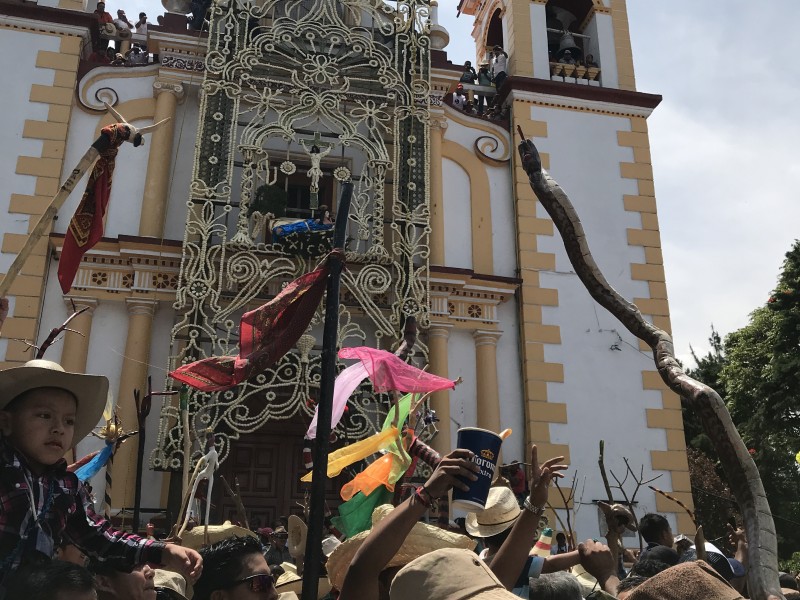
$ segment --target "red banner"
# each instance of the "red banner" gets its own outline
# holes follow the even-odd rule
[[[77,209],[70,222],[63,244],[58,270],[58,277],[63,293],[67,294],[70,290],[84,254],[94,246],[103,236],[104,218],[109,200],[116,155],[121,144],[130,137],[130,131],[126,126],[116,123],[102,128],[100,137],[92,145],[100,151],[100,155],[89,177],[86,189]]]
[[[238,356],[212,357],[185,365],[170,373],[171,377],[203,392],[221,391],[233,387],[274,364],[292,348],[308,326],[325,290],[329,269],[326,261],[323,266],[291,282],[273,300],[253,311],[244,314],[240,323],[240,350]]]

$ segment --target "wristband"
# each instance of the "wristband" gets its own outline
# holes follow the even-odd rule
[[[420,503],[426,508],[430,508],[432,503],[433,498],[431,497],[430,493],[426,490],[424,486],[418,486],[415,491],[415,496]]]
[[[544,506],[534,506],[531,502],[529,497],[526,497],[523,504],[524,508],[530,512],[536,515],[542,515],[546,507]]]

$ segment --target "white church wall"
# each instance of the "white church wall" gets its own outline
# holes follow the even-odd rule
[[[498,393],[500,405],[500,419],[501,429],[510,427],[513,431],[512,436],[503,441],[503,459],[506,463],[516,459],[526,463],[525,436],[524,400],[520,351],[518,305],[514,297],[498,306],[498,316],[503,332],[497,344]]]
[[[24,214],[8,215],[11,194],[34,195],[36,176],[16,174],[18,156],[41,156],[43,140],[22,138],[25,120],[48,121],[48,104],[28,101],[32,85],[52,86],[55,71],[35,67],[38,51],[59,52],[60,37],[3,28],[0,38],[0,69],[9,76],[7,85],[0,86],[0,106],[14,109],[0,111],[0,129],[3,133],[3,142],[0,146],[0,176],[3,182],[4,192],[0,197],[0,214],[4,215],[0,227],[0,233],[12,233],[23,234],[28,232],[29,216]],[[5,273],[15,258],[15,253],[0,253],[0,272]]]
[[[116,237],[120,235],[137,235],[151,139],[146,139],[145,145],[137,148],[128,143],[122,145],[117,156],[111,192],[105,224],[104,237]],[[62,174],[62,178],[71,171],[95,139],[97,126],[104,115],[100,113],[90,114],[77,107],[73,107]],[[152,86],[155,76],[115,79],[105,82],[117,92],[121,104],[133,99],[152,98]],[[59,212],[60,217],[56,222],[54,231],[65,234],[71,215],[75,212],[86,186],[88,173],[77,185]],[[131,123],[136,126],[152,125],[152,119],[138,119]]]
[[[516,241],[516,224],[513,216],[515,211],[510,169],[509,165],[500,167],[486,167],[489,178],[491,201],[493,264],[494,275],[509,277],[515,277],[517,268]]]
[[[650,353],[639,351],[636,338],[605,310],[594,302],[574,273],[565,252],[558,232],[552,237],[538,236],[538,251],[556,254],[555,272],[540,272],[541,287],[558,289],[558,306],[543,308],[543,323],[560,327],[561,345],[545,344],[545,361],[564,365],[564,383],[548,384],[548,401],[566,403],[568,423],[550,425],[552,444],[569,444],[573,468],[587,478],[583,501],[602,499],[605,495],[596,464],[598,443],[601,438],[606,440],[607,467],[622,478],[625,469],[622,457],[629,457],[634,468],[644,465],[646,475],[651,474],[649,450],[667,450],[665,430],[647,428],[645,408],[661,408],[660,393],[642,389],[642,371],[654,368]],[[626,298],[649,297],[647,282],[631,280],[630,263],[645,263],[643,247],[627,245],[627,228],[641,228],[640,214],[624,211],[623,194],[637,194],[637,181],[620,178],[620,162],[633,162],[632,148],[617,146],[617,131],[630,129],[629,119],[625,118],[556,109],[537,108],[532,111],[536,119],[548,121],[548,137],[536,140],[540,151],[549,153],[552,174],[570,196],[582,221],[594,258],[613,286]],[[584,537],[598,531],[597,511],[592,508],[579,514],[579,529]],[[638,513],[655,508],[654,494],[648,489],[640,491]],[[665,474],[658,484],[670,487],[669,474]],[[547,217],[542,207],[537,206],[538,216]]]
[[[443,201],[445,229],[445,265],[452,267],[471,269],[473,264],[472,255],[471,194],[469,176],[463,168],[452,160],[445,158],[442,162],[443,179],[444,183]]]
[[[470,331],[455,328],[450,331],[448,346],[449,377],[455,379],[460,376],[464,380],[450,393],[451,431],[451,448],[456,448],[457,430],[461,427],[474,427],[477,423],[477,410],[476,359],[474,340]]]

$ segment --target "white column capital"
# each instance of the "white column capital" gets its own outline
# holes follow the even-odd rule
[[[86,313],[92,315],[99,303],[98,298],[75,296],[68,295],[63,297],[66,306],[69,310],[78,311],[84,308],[87,308]]]
[[[474,330],[472,333],[476,346],[488,345],[496,347],[497,343],[503,332],[499,330]]]
[[[128,312],[131,315],[141,315],[154,316],[156,310],[158,305],[158,301],[150,299],[127,298],[125,300]]]
[[[177,81],[164,79],[156,79],[153,84],[154,97],[158,97],[162,93],[166,92],[171,93],[180,101],[184,99],[186,95],[185,87],[182,83]]]

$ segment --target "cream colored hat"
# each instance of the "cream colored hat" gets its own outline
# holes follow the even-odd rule
[[[504,486],[490,487],[484,511],[468,513],[465,520],[465,527],[470,536],[485,538],[499,534],[513,526],[521,511],[516,498],[512,490]]]
[[[424,555],[411,562],[398,572],[393,581],[390,590],[390,600],[461,600],[469,598],[471,600],[513,600],[518,598],[515,594],[506,590],[488,566],[472,552],[467,550],[450,548],[435,551]]]
[[[245,537],[249,536],[258,539],[258,536],[253,532],[240,526],[234,525],[229,521],[225,521],[222,525],[208,525],[208,531],[209,545],[234,537]],[[181,539],[182,545],[186,547],[198,550],[204,546],[204,525],[197,525],[190,531],[185,531]]]
[[[276,590],[282,599],[284,594],[302,594],[302,577],[298,574],[296,565],[289,563],[282,563],[281,566],[285,572],[278,577],[276,584]],[[330,592],[331,586],[327,579],[321,577],[319,581],[318,594],[318,598],[321,599]]]
[[[165,588],[174,592],[185,600],[190,600],[192,594],[190,590],[187,594],[187,584],[185,578],[179,574],[173,571],[159,569],[155,569],[154,574],[154,586],[157,588]]]
[[[406,565],[415,559],[429,552],[445,548],[457,548],[470,550],[474,549],[476,543],[466,536],[458,534],[421,522],[416,522],[398,551],[385,567],[388,568]],[[328,559],[327,565],[328,577],[332,586],[340,590],[348,568],[356,552],[361,546],[370,532],[366,531],[357,534],[344,542],[335,549]],[[387,504],[376,508],[372,516],[372,528],[390,513],[394,507]]]
[[[291,514],[288,518],[288,547],[290,555],[295,559],[304,557],[305,555],[307,534],[308,530],[307,526],[299,516]]]
[[[73,447],[91,432],[101,419],[108,393],[109,383],[107,377],[66,372],[59,364],[49,360],[37,359],[26,362],[23,366],[0,371],[0,410],[4,409],[9,402],[21,394],[33,389],[47,387],[64,389],[74,395],[77,400],[77,408],[74,427],[74,433],[71,447]]]

